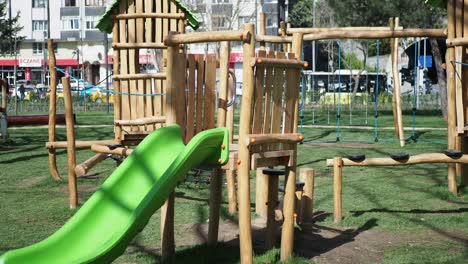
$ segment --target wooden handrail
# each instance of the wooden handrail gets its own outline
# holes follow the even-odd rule
[[[78,149],[85,149],[91,147],[91,145],[96,144],[103,145],[107,145],[116,144],[116,140],[97,140],[95,141],[76,141],[75,144],[75,148]],[[63,149],[67,148],[67,141],[56,141],[52,142],[46,142],[46,145],[45,145],[47,149]]]
[[[148,43],[113,43],[112,46],[113,49],[158,49],[165,49],[168,47],[163,44],[163,43],[150,42]]]
[[[151,117],[146,117],[138,119],[130,120],[115,120],[114,123],[117,126],[125,126],[142,125],[155,124],[160,123],[164,123],[166,122],[166,118],[164,116],[158,117],[155,116]]]
[[[404,29],[402,30],[391,30],[369,31],[364,30],[356,31],[337,31],[323,32],[308,34],[304,35],[304,41],[309,41],[331,39],[372,39],[395,38],[420,37],[443,38],[447,37],[447,33],[446,29]]]
[[[172,46],[180,44],[200,43],[207,42],[233,41],[249,41],[251,37],[252,37],[250,33],[246,32],[238,31],[211,31],[209,32],[197,32],[181,34],[175,34],[175,32],[170,32],[168,36],[164,39],[164,43],[168,46]]]
[[[304,138],[302,134],[298,133],[288,133],[286,134],[251,134],[246,136],[246,144],[247,146],[251,146],[260,144],[275,143],[294,143],[301,142]]]
[[[107,146],[106,146],[94,144],[92,146],[91,144],[91,149],[93,152],[100,153],[112,154],[116,155],[125,156],[129,156],[133,151],[134,150],[122,147],[118,147],[114,149],[111,149]]]
[[[144,73],[139,73],[137,74],[126,74],[114,75],[113,79],[116,80],[130,80],[149,79],[158,79],[162,80],[166,79],[166,74],[164,73],[154,73],[150,74]]]
[[[441,153],[425,153],[411,156],[406,160],[398,161],[393,159],[389,157],[377,158],[367,158],[361,161],[354,161],[347,158],[342,158],[342,166],[390,166],[407,165],[429,163],[459,163],[468,164],[468,155],[464,155],[459,158],[454,158],[450,157],[445,154]],[[334,159],[327,159],[326,164],[328,168],[333,166]]]
[[[292,37],[290,36],[278,36],[260,35],[256,35],[255,40],[258,42],[277,43],[292,43]]]
[[[131,19],[146,18],[156,18],[175,19],[184,19],[185,17],[185,13],[170,14],[166,13],[135,13],[131,14],[120,14],[112,16],[114,19],[121,20]]]
[[[299,60],[293,59],[284,59],[264,58],[251,58],[251,66],[259,66],[257,65],[274,67],[289,68],[304,68],[308,66],[307,62]]]

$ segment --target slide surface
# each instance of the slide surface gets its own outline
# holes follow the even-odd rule
[[[109,263],[122,254],[130,242],[144,227],[155,211],[159,209],[176,186],[184,177],[188,170],[199,165],[219,165],[227,162],[228,156],[227,129],[222,128],[212,129],[198,134],[185,146],[181,137],[181,130],[179,126],[175,125],[159,129],[148,136],[141,142],[135,150],[112,174],[63,227],[46,239],[33,245],[23,248],[9,251],[0,257],[0,264],[19,263]]]

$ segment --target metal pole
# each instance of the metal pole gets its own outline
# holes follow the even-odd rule
[[[109,78],[108,80],[109,74],[108,55],[108,39],[107,34],[108,33],[104,32],[104,46],[105,54],[104,56],[106,68],[106,102],[107,100],[106,113],[109,114],[110,112],[110,104],[109,99],[110,101],[109,86]]]
[[[16,65],[18,60],[17,57],[17,39],[15,36],[14,47],[15,60],[14,65],[14,84],[13,82],[14,87],[15,103],[15,115],[18,115],[18,97],[16,81],[17,73],[17,67]]]

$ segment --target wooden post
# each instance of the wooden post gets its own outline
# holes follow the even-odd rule
[[[296,224],[300,224],[302,221],[302,205],[303,193],[303,189],[299,189],[301,190],[296,190],[295,195],[295,211],[294,216]]]
[[[75,209],[78,203],[77,186],[75,171],[74,170],[76,166],[75,136],[74,125],[73,112],[71,91],[70,87],[69,78],[63,76],[62,81],[65,110],[66,122],[67,146],[67,154],[68,162],[67,166],[68,170],[68,184],[69,188],[70,208]]]
[[[6,80],[0,80],[0,84],[2,91],[1,90],[2,96],[2,100],[1,107],[4,115],[6,116],[7,114],[7,93],[8,93],[7,89],[7,84]]]
[[[230,215],[234,214],[237,210],[237,200],[235,178],[235,171],[233,167],[226,171],[226,176],[228,195],[228,211]],[[234,124],[234,105],[233,105],[227,109],[226,127],[228,128],[229,132],[229,144],[232,144],[233,140]],[[235,95],[236,90],[233,90],[235,85],[233,78],[228,78],[228,97],[230,101]]]
[[[266,249],[270,249],[276,247],[276,232],[277,228],[275,216],[275,210],[277,206],[278,200],[278,195],[279,175],[270,175],[268,182],[268,192],[267,213],[266,236]]]
[[[238,167],[238,189],[239,211],[240,248],[240,253],[241,263],[246,264],[250,264],[253,260],[251,228],[250,199],[250,157],[249,150],[246,144],[245,140],[250,131],[250,121],[252,117],[252,110],[254,91],[254,74],[253,69],[250,64],[250,58],[255,57],[254,48],[255,50],[254,24],[243,24],[243,31],[251,35],[250,41],[243,41],[243,91],[241,107],[241,115],[239,127],[239,138]]]
[[[297,145],[294,143],[293,148],[294,157],[292,157],[292,164],[286,168],[287,175],[286,182],[284,198],[283,211],[283,224],[282,229],[281,244],[280,257],[281,261],[286,261],[292,256],[294,243],[294,225],[295,223],[294,219],[295,201],[296,179],[296,175]]]
[[[76,166],[74,170],[77,177],[79,177],[83,176],[92,168],[100,162],[106,159],[107,157],[107,153],[98,153],[84,162]]]
[[[314,190],[314,181],[315,173],[314,169],[306,168],[304,168],[300,170],[300,181],[305,183],[304,184],[304,193],[302,199],[302,221],[311,221],[313,217],[313,204],[314,198],[313,200]]]
[[[268,196],[269,176],[262,173],[264,168],[257,168],[256,173],[256,193],[255,210],[256,214],[266,219],[267,217],[267,204]]]
[[[266,19],[265,14],[264,12],[260,12],[259,15],[259,35],[264,36],[266,35],[266,23],[265,25]],[[265,42],[263,41],[261,42],[260,43],[260,50],[265,50],[266,48]]]
[[[229,214],[234,215],[237,210],[237,199],[235,181],[235,170],[231,169],[230,169],[226,171],[226,177],[228,193],[228,210]]]
[[[399,142],[401,147],[405,146],[405,140],[403,127],[402,114],[401,92],[400,85],[399,71],[398,69],[399,39],[394,37],[392,48],[392,70],[394,90],[393,97],[395,104],[396,110],[395,108],[396,114],[396,128],[398,131],[398,136]],[[397,16],[394,20],[394,27],[399,28],[399,19]]]
[[[212,170],[212,175],[210,183],[210,214],[209,218],[208,241],[208,245],[215,245],[218,239],[219,219],[222,196],[222,170],[217,168]],[[217,127],[225,127],[226,125],[228,82],[228,78],[230,45],[229,42],[223,41],[220,47],[220,71],[219,69],[220,78],[218,102],[218,110]]]
[[[280,35],[283,37],[287,36],[286,35],[286,23],[283,21],[281,21],[280,24]],[[284,43],[282,46],[282,48],[283,52],[287,52],[289,51],[288,47],[288,43]]]
[[[49,93],[49,110],[48,133],[48,141],[52,142],[56,140],[56,96],[57,76],[57,72],[55,68],[56,62],[55,53],[53,47],[53,40],[49,38],[48,43],[49,65],[50,80]],[[55,180],[61,180],[57,167],[56,162],[56,153],[55,149],[48,149],[48,155],[49,169],[51,177]]]
[[[171,262],[172,259],[175,253],[174,230],[174,193],[171,193],[161,209],[161,253],[163,262]],[[176,85],[177,71],[174,69],[177,62],[177,58],[178,48],[170,45],[167,49],[167,64],[166,72],[167,70],[166,89],[166,125],[177,124],[177,96]]]
[[[456,78],[454,66],[452,62],[455,58],[455,50],[453,46],[448,46],[446,54],[446,61],[447,69],[446,67],[447,81],[447,102],[448,136],[447,145],[448,149],[456,149],[456,139],[457,135],[456,130],[456,111],[455,88],[455,78]],[[447,1],[448,23],[448,29],[447,36],[450,40],[455,37],[455,5],[454,0]],[[448,187],[449,191],[455,194],[457,193],[457,185],[456,164],[448,164]]]
[[[468,123],[468,67],[462,67],[462,97],[464,117],[464,124]],[[468,38],[468,1],[464,1],[463,14],[463,37]],[[461,168],[461,186],[465,187],[468,186],[468,165],[462,163]],[[468,153],[468,139],[465,131],[461,137],[461,149],[464,154]],[[463,62],[468,60],[468,56],[467,52],[468,50],[468,46],[463,46],[462,54],[463,54],[462,58]]]
[[[222,176],[221,178],[222,173],[221,169],[217,168],[212,170],[210,185],[211,189],[210,194],[210,212],[209,217],[208,240],[208,245],[212,246],[216,245],[218,239],[219,221],[220,208],[221,204],[222,196]]]
[[[337,156],[334,160],[333,171],[334,172],[333,177],[334,199],[334,222],[337,223],[342,220],[342,158]]]

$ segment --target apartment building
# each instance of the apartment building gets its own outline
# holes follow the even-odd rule
[[[29,80],[35,83],[49,84],[49,78],[47,68],[47,51],[46,42],[49,37],[54,39],[57,66],[61,68],[68,74],[94,84],[98,83],[106,77],[106,62],[112,64],[111,36],[97,30],[95,26],[111,0],[0,0],[7,3],[9,15],[14,16],[19,12],[20,18],[19,23],[24,27],[19,35],[25,37],[19,44],[18,53],[0,56],[0,77],[8,79],[12,85],[16,68],[16,80]],[[196,15],[201,25],[199,31],[240,29],[244,23],[257,23],[260,12],[265,12],[267,34],[274,35],[277,31],[280,19],[281,3],[275,0],[182,0]],[[240,69],[242,54],[241,43],[232,43],[231,67]],[[191,45],[188,50],[193,53],[213,53],[216,46],[198,45]],[[140,64],[144,65],[153,61],[148,58],[150,52],[140,51]],[[109,50],[106,55],[106,37]]]
[[[55,41],[56,64],[67,73],[81,79],[94,84],[105,78],[106,66],[106,61],[111,53],[106,54],[105,43],[111,43],[109,36],[95,29],[95,25],[106,8],[106,0],[1,0],[7,3],[7,16],[19,14],[19,23],[23,28],[19,35],[25,38],[17,43],[19,52],[0,56],[0,74],[2,78],[8,78],[9,82],[13,83],[15,65],[17,80],[29,80],[36,83],[48,84],[47,59],[47,40],[50,36]]]

